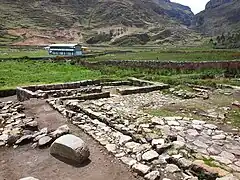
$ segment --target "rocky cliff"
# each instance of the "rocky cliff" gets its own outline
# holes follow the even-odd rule
[[[205,10],[196,15],[193,19],[192,26],[195,29],[205,34],[213,36],[220,35],[223,33],[231,32],[240,30],[240,1],[238,0],[211,0],[211,1],[207,3]]]

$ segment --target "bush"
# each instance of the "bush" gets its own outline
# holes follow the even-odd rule
[[[90,38],[86,41],[88,44],[96,44],[104,42],[107,42],[111,40],[112,38],[113,37],[109,34],[101,33],[99,34],[97,34],[97,35]]]

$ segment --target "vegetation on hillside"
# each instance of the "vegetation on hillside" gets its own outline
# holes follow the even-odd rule
[[[154,1],[156,0],[123,0],[125,1],[109,0],[102,1],[94,0],[87,0],[77,1],[73,0],[67,1],[51,1],[43,0],[38,2],[27,0],[20,0],[13,3],[6,0],[0,0],[0,17],[1,25],[7,30],[13,30],[12,33],[21,37],[21,43],[27,42],[30,43],[37,39],[43,42],[66,41],[70,42],[76,41],[87,42],[90,44],[96,44],[109,42],[114,38],[119,38],[124,33],[127,35],[132,35],[146,32],[148,28],[156,27],[160,25],[163,27],[170,27],[184,31],[185,29],[184,25],[188,26],[191,22],[193,14],[190,8],[179,4],[164,0]],[[112,32],[98,33],[101,28]],[[127,30],[134,27],[135,31]],[[117,26],[117,31],[114,30]]]
[[[210,43],[214,45],[212,46],[216,48],[229,49],[236,48],[240,48],[240,32],[234,33],[230,33],[230,32],[227,34],[222,34],[221,36],[217,36],[216,39],[217,40],[210,39]]]

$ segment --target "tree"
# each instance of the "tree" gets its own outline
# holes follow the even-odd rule
[[[225,42],[225,38],[224,33],[222,34],[220,40],[221,38],[221,44],[224,44]]]
[[[220,44],[221,40],[221,37],[219,36],[218,35],[216,39],[218,44]]]

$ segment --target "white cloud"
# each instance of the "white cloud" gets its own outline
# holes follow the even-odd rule
[[[176,2],[190,7],[192,10],[194,14],[196,14],[205,9],[205,6],[209,0],[171,0],[172,2]]]

